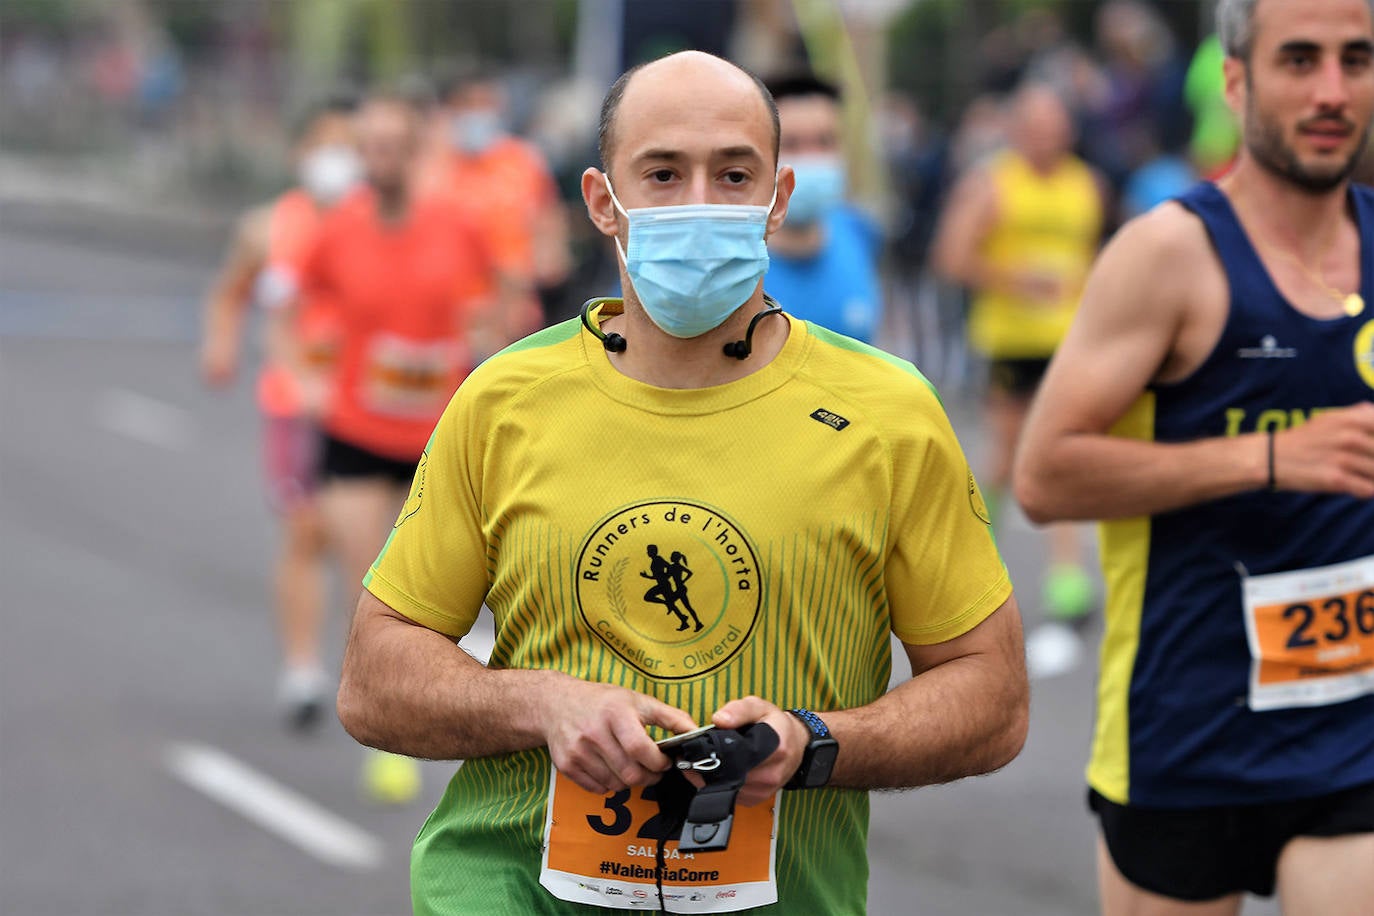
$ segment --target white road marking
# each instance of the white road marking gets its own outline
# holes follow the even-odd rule
[[[189,411],[126,389],[106,389],[95,404],[96,418],[103,428],[144,443],[176,451],[188,450],[192,437],[192,424]]]
[[[165,766],[180,780],[265,829],[292,843],[327,864],[340,868],[360,870],[377,868],[382,862],[382,845],[375,837],[214,747],[191,742],[176,742],[167,747],[164,757]]]

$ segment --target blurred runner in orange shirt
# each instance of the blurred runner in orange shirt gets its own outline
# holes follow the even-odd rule
[[[297,125],[294,155],[299,185],[242,217],[219,275],[206,299],[201,364],[206,383],[217,387],[229,384],[237,373],[248,309],[253,301],[268,307],[293,294],[290,274],[313,242],[323,215],[361,179],[361,164],[353,145],[352,119],[357,103],[350,97],[331,98],[308,111]],[[278,693],[291,726],[304,730],[318,721],[328,689],[319,651],[323,606],[324,529],[315,500],[318,435],[313,422],[304,412],[289,371],[269,359],[259,375],[257,390],[263,421],[263,457],[269,502],[281,518],[283,533],[276,567],[275,598],[284,662]],[[333,358],[336,328],[327,300],[316,296],[302,302],[297,330],[309,360],[324,372]]]
[[[526,283],[528,292],[515,303],[503,328],[511,338],[523,336],[546,323],[539,297],[565,281],[572,269],[568,237],[568,216],[544,156],[535,146],[508,133],[505,96],[497,81],[483,74],[455,80],[445,88],[440,112],[442,141],[427,159],[422,178],[425,188],[446,195],[482,228],[503,268]]]
[[[270,337],[274,352],[292,370],[309,410],[321,417],[321,504],[328,536],[339,552],[346,581],[357,586],[380,549],[412,482],[423,485],[417,466],[433,427],[474,360],[468,339],[491,317],[505,315],[510,283],[503,282],[484,238],[447,197],[417,194],[413,178],[422,136],[422,115],[412,102],[399,95],[376,94],[363,104],[357,119],[357,133],[367,184],[341,202],[322,224],[312,247],[298,269],[302,302],[323,296],[335,306],[339,327],[339,361],[332,379],[321,375],[310,365],[299,329],[297,302],[286,302],[272,314]],[[364,775],[371,792],[382,800],[404,801],[418,791],[418,769],[406,758],[373,756]],[[505,343],[498,332],[481,338]]]

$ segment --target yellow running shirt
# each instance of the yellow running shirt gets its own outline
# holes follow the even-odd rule
[[[1099,189],[1089,168],[1074,156],[1065,157],[1052,173],[1041,176],[1017,153],[1005,150],[994,158],[987,169],[995,190],[997,217],[993,230],[983,242],[981,254],[991,269],[1036,274],[1057,284],[1062,293],[1055,301],[1035,302],[991,290],[978,292],[973,301],[969,330],[971,344],[986,356],[1000,359],[1047,358],[1052,355],[1070,326],[1086,275],[1095,255],[1102,227],[1102,209]]]
[[[970,469],[934,391],[910,363],[790,317],[789,339],[775,360],[738,382],[699,390],[662,390],[623,376],[576,319],[545,330],[490,358],[465,381],[440,421],[419,466],[412,493],[364,585],[381,601],[421,624],[457,638],[468,632],[485,601],[495,615],[496,637],[491,666],[558,671],[651,694],[703,721],[728,700],[755,693],[781,706],[825,711],[867,705],[886,691],[891,671],[889,633],[913,645],[943,642],[969,631],[1005,602],[1012,591]],[[416,841],[412,869],[415,912],[422,914],[568,914],[600,910],[556,899],[539,884],[551,778],[547,749],[464,762]],[[777,904],[755,912],[862,914],[865,908],[867,792],[823,789],[780,793],[776,846]],[[635,860],[614,868],[653,868],[653,854],[631,835],[615,843],[616,853]],[[602,832],[620,823],[617,799],[596,800]],[[697,853],[694,868],[713,869],[736,855]],[[583,891],[602,894],[602,881],[587,879]]]

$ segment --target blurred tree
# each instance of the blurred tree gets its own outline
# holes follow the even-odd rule
[[[374,80],[392,81],[415,67],[415,59],[411,29],[413,4],[399,3],[394,0],[365,0],[361,9],[360,25],[368,47],[367,55],[369,75]]]
[[[0,29],[45,27],[52,28],[68,25],[76,18],[79,5],[71,0],[6,0],[0,7]]]
[[[919,100],[923,109],[939,119],[949,120],[976,95],[981,77],[978,46],[982,37],[999,19],[999,4],[994,0],[926,0],[915,4],[893,22],[889,32],[888,80],[890,85],[909,91]]]
[[[622,3],[621,60],[623,68],[689,48],[720,54],[726,54],[736,20],[736,0],[695,0],[690,4],[649,3],[639,0]]]
[[[893,22],[888,34],[890,53],[886,70],[891,85],[910,91],[933,116],[948,122],[984,88],[992,63],[986,54],[988,38],[1033,8],[1051,10],[1061,18],[1068,32],[1089,48],[1093,46],[1095,20],[1103,4],[1097,0],[918,0]],[[1159,11],[1184,47],[1194,47],[1201,31],[1210,28],[1213,0],[1154,0],[1151,4]]]
[[[393,80],[414,67],[416,62],[410,21],[416,5],[392,0],[294,0],[290,5],[290,104],[298,106],[305,100],[324,94],[344,79],[365,83]]]
[[[162,24],[170,38],[179,50],[189,55],[198,55],[212,52],[221,30],[223,17],[222,4],[203,3],[189,3],[184,0],[150,0],[148,5],[150,13]]]
[[[888,200],[886,172],[876,140],[874,99],[880,97],[887,85],[885,62],[887,52],[885,12],[895,12],[902,4],[890,4],[888,10],[867,17],[853,13],[847,19],[837,0],[792,0],[811,67],[817,74],[842,88],[844,144],[850,175],[850,194],[880,213]]]

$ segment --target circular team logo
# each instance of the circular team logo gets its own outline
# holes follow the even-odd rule
[[[1357,333],[1354,346],[1354,353],[1356,368],[1361,378],[1370,388],[1374,388],[1374,319],[1364,325]]]
[[[695,678],[720,668],[740,651],[755,626],[761,602],[761,581],[755,551],[743,532],[718,510],[680,500],[641,503],[618,511],[602,521],[585,541],[578,556],[576,598],[583,621],[619,657],[640,672],[656,679],[673,680]]]

